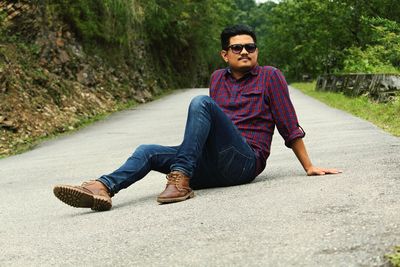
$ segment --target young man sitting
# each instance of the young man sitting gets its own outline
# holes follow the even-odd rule
[[[287,83],[279,70],[270,66],[259,66],[257,62],[258,52],[255,33],[246,25],[236,25],[224,29],[221,34],[222,58],[228,64],[227,68],[218,70],[212,73],[209,90],[209,96],[197,96],[190,103],[183,142],[180,146],[140,145],[129,159],[119,168],[110,174],[102,176],[96,180],[83,183],[81,186],[59,185],[54,187],[54,195],[65,203],[74,207],[89,208],[99,211],[108,210],[112,207],[111,197],[122,189],[126,188],[144,177],[152,170],[167,174],[167,184],[165,189],[157,198],[158,203],[171,203],[185,200],[194,197],[193,189],[230,186],[249,183],[264,170],[269,153],[275,126],[285,141],[285,145],[292,149],[308,175],[337,174],[338,170],[315,167],[311,162],[302,139],[306,135],[299,125],[295,111],[289,96]]]

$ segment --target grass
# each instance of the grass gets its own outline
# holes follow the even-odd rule
[[[20,154],[30,150],[34,148],[41,143],[55,138],[61,136],[65,135],[70,134],[88,126],[98,121],[103,120],[115,112],[131,108],[137,105],[137,102],[133,101],[128,101],[127,103],[117,104],[114,111],[105,111],[90,117],[80,117],[77,122],[73,125],[65,125],[62,132],[54,132],[46,136],[36,137],[31,137],[24,139],[22,143],[15,146],[13,152],[9,155],[0,155],[0,159],[8,157],[8,156]]]
[[[123,103],[118,103],[113,111],[105,111],[90,117],[84,117],[78,118],[78,121],[73,125],[65,125],[64,127],[65,131],[61,132],[55,132],[47,136],[38,137],[34,138],[32,137],[25,139],[23,143],[16,145],[12,153],[8,155],[0,155],[0,159],[6,158],[6,157],[23,153],[32,149],[43,142],[65,135],[70,134],[86,127],[98,121],[104,120],[112,114],[116,112],[126,110],[134,107],[140,104],[135,101],[131,100]],[[168,89],[164,90],[153,96],[152,101],[159,99],[174,92],[174,89]]]
[[[293,83],[290,85],[300,90],[306,94],[315,98],[335,108],[343,110],[371,122],[377,126],[390,133],[395,136],[400,136],[400,99],[398,99],[394,102],[388,103],[379,103],[371,100],[364,96],[356,97],[350,97],[340,93],[315,91],[315,82],[310,83]]]
[[[392,265],[394,267],[400,267],[400,246],[396,246],[394,249],[394,252],[390,254],[386,254],[385,257],[386,258],[387,258]]]

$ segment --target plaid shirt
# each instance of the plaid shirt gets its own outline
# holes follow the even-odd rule
[[[291,142],[296,139],[304,137],[305,133],[298,123],[296,113],[289,96],[288,86],[284,77],[278,69],[268,66],[255,66],[252,70],[239,80],[234,79],[229,68],[217,70],[212,74],[210,84],[210,96],[231,120],[254,151],[257,159],[256,163],[256,175],[260,174],[264,169],[266,165],[266,161],[270,154],[271,143],[275,125],[283,138],[287,147],[291,147]]]

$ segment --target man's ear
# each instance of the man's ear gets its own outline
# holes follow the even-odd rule
[[[227,54],[228,52],[225,50],[221,50],[220,54],[223,60],[227,63],[228,63],[228,59]]]

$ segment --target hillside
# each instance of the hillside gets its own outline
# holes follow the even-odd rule
[[[0,156],[12,154],[23,148],[32,144],[33,140],[74,129],[87,119],[115,110],[125,104],[141,103],[151,100],[155,95],[168,86],[164,80],[154,78],[154,72],[144,64],[137,68],[133,68],[130,61],[118,60],[112,62],[103,55],[112,51],[112,47],[96,53],[88,53],[78,39],[75,33],[68,24],[57,18],[45,21],[41,14],[40,7],[27,1],[0,1],[0,11],[2,15],[0,55]],[[141,47],[134,58],[139,61],[143,60],[145,54]]]
[[[233,15],[233,5],[226,6],[225,0],[175,2],[150,0],[111,0],[95,1],[77,0],[72,2],[60,0],[45,1],[41,0],[0,0],[0,157],[16,153],[36,143],[38,139],[73,129],[87,121],[125,106],[148,101],[158,94],[168,89],[198,86],[205,86],[208,82],[210,72],[224,63],[218,58],[219,43],[218,36],[223,26],[227,25]]]
[[[220,46],[219,35],[222,29],[228,25],[240,23],[252,26],[257,34],[258,58],[260,65],[271,65],[280,68],[290,82],[306,77],[313,79],[324,73],[400,73],[400,4],[398,0],[344,1],[298,0],[267,1],[259,5],[253,0],[192,0],[178,1],[156,0],[76,0],[72,1],[56,0],[0,0],[0,156],[14,154],[31,145],[41,138],[68,131],[110,112],[132,104],[145,102],[167,89],[206,86],[211,72],[225,65],[219,56]]]

